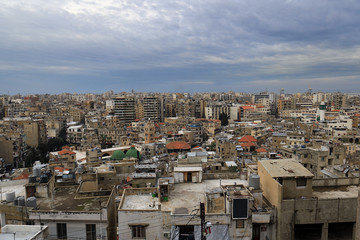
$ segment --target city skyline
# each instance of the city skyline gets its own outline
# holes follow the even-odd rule
[[[32,2],[22,1],[1,1],[0,6],[1,31],[0,46],[0,81],[2,85],[1,94],[28,94],[45,93],[56,94],[64,92],[76,93],[99,93],[111,90],[117,92],[134,90],[138,92],[209,92],[213,91],[258,92],[266,90],[277,93],[281,87],[288,93],[306,92],[309,85],[316,91],[321,91],[355,93],[360,88],[359,47],[358,40],[360,19],[356,16],[360,5],[355,1],[338,2],[320,1],[245,1],[237,2],[229,1],[193,2],[181,1],[173,2],[155,1],[149,2],[119,1],[57,1],[45,2],[37,0]]]

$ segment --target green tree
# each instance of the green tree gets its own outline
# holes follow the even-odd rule
[[[35,148],[31,147],[27,149],[25,157],[25,166],[28,167],[32,167],[35,161],[36,161],[40,160],[40,156],[39,151]]]
[[[67,143],[67,131],[66,127],[64,127],[60,130],[59,135],[58,137],[62,139],[64,143],[65,146]]]

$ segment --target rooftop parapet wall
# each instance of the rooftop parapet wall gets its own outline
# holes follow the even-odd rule
[[[343,186],[354,185],[358,185],[359,183],[359,178],[357,177],[347,177],[343,178],[331,178],[317,179],[313,179],[312,182],[312,186],[315,187],[328,187],[326,186],[332,187]]]
[[[355,222],[356,218],[357,198],[338,198],[334,199],[300,199],[282,200],[282,214],[284,221],[282,221],[283,224],[287,224],[292,221],[295,224],[320,224],[326,222],[334,223],[341,222]],[[287,217],[292,218],[287,220]]]

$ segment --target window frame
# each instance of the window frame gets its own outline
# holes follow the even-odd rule
[[[96,240],[96,224],[86,224],[86,240]],[[92,229],[87,229],[90,228]]]
[[[57,238],[60,239],[67,239],[67,224],[65,223],[56,223]]]
[[[305,188],[307,185],[307,178],[296,178],[296,187],[299,188]]]
[[[146,239],[146,227],[149,225],[147,224],[129,224],[129,226],[131,229],[131,238],[134,239]]]

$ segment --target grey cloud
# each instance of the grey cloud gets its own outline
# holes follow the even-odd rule
[[[15,1],[5,0],[0,3],[0,68],[7,72],[7,77],[19,78],[29,72],[29,81],[36,81],[36,72],[43,78],[56,79],[65,72],[70,79],[81,79],[87,74],[91,79],[100,76],[106,79],[101,83],[115,86],[117,81],[122,85],[128,76],[134,79],[133,83],[143,82],[146,77],[148,82],[166,91],[165,82],[174,78],[194,82],[216,82],[216,78],[223,80],[223,86],[243,85],[252,79],[266,81],[275,88],[281,84],[292,85],[292,80],[304,76],[308,77],[331,76],[345,77],[358,74],[359,58],[353,53],[359,53],[359,33],[360,19],[358,15],[360,5],[355,1],[266,0],[258,1],[199,1],[114,1],[110,0],[94,1],[43,1],[39,0],[27,1]],[[283,81],[273,82],[276,77]]]

